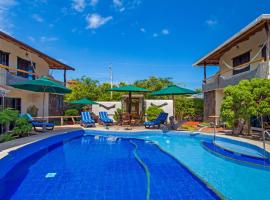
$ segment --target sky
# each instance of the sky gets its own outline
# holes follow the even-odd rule
[[[68,79],[73,79],[88,76],[101,82],[110,82],[109,65],[113,71],[113,82],[118,84],[121,80],[129,83],[152,76],[163,77],[170,77],[175,83],[192,89],[200,88],[203,77],[203,69],[191,66],[194,62],[215,48],[260,15],[270,13],[270,0],[154,0],[0,0],[0,30],[1,30],[76,69],[68,72]],[[51,74],[59,79],[63,78],[62,72],[54,70]],[[216,72],[217,67],[207,67],[208,76]]]

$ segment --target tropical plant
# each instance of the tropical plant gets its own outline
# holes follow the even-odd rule
[[[247,80],[242,80],[238,85],[232,86],[228,86],[224,91],[225,95],[221,107],[221,115],[222,119],[225,123],[231,127],[236,128],[239,121],[243,121],[248,129],[248,133],[250,130],[250,120],[251,116],[255,116],[260,118],[266,115],[270,115],[270,79],[253,79],[249,81]]]
[[[12,140],[13,138],[12,134],[8,133],[3,133],[5,134],[1,134],[0,137],[0,143]]]
[[[22,117],[21,117],[16,120],[14,129],[12,131],[15,136],[19,137],[23,137],[28,136],[32,129],[32,125],[28,123],[28,120],[26,118]]]
[[[160,108],[157,106],[149,106],[146,111],[146,115],[148,120],[150,121],[156,119],[162,111],[163,112],[164,112],[162,108]]]
[[[189,98],[185,96],[180,96],[175,99],[175,115],[177,119],[182,120],[200,120],[204,117],[202,115],[203,113],[203,99]]]
[[[123,114],[123,110],[119,108],[114,112],[114,114],[113,118],[116,122],[120,122],[122,114]]]
[[[66,110],[65,111],[65,116],[78,116],[79,115],[79,111],[76,109],[68,109]]]
[[[10,123],[14,122],[18,116],[19,112],[11,108],[7,108],[0,111],[0,123],[2,128],[1,132],[4,132],[4,125],[6,128],[6,132],[8,132],[9,131]]]

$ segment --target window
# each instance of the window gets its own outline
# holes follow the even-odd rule
[[[8,53],[1,51],[0,52],[0,64],[4,65],[9,66],[9,53]]]
[[[249,62],[250,60],[250,52],[247,52],[234,58],[233,59],[233,67],[236,68],[239,66]],[[245,72],[250,70],[250,65],[247,65],[249,66],[239,69],[233,69],[233,75],[239,74],[240,73]]]
[[[0,106],[2,109],[3,103],[4,103],[4,107],[7,108],[12,108],[19,111],[20,113],[21,111],[21,100],[20,98],[16,98],[4,97],[4,99],[3,98],[0,98]],[[4,100],[4,102],[2,101]]]
[[[30,64],[32,63],[31,62],[27,60],[23,59],[19,57],[17,59],[17,68],[23,70],[27,72],[35,73],[35,63]],[[21,72],[17,72],[17,76],[23,77],[26,78],[30,80],[34,80],[35,78],[35,76],[34,75]]]

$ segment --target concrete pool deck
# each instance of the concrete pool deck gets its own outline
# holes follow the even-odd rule
[[[157,131],[157,129],[146,129],[142,126],[134,127],[130,130],[125,129],[128,127],[114,126],[110,126],[109,128],[103,127],[105,126],[97,125],[96,127],[88,128],[83,128],[79,125],[67,125],[65,126],[56,126],[54,130],[55,131],[51,131],[42,133],[37,133],[37,134],[22,138],[17,139],[10,141],[2,143],[0,143],[0,159],[6,156],[9,152],[17,149],[31,143],[44,139],[60,134],[64,134],[70,131],[81,130],[85,129],[85,130],[110,131],[132,132],[133,133],[144,131]],[[251,144],[252,144],[261,148],[263,147],[262,141],[257,141],[241,137],[237,137],[228,135],[226,135],[223,133],[217,133],[217,136],[234,140],[245,142]],[[269,153],[270,151],[270,145],[269,140],[266,145],[266,149]],[[199,132],[199,133],[207,135],[212,135],[214,134],[210,133]],[[181,134],[181,131],[179,131],[179,134]]]

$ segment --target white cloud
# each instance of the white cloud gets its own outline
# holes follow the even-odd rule
[[[164,35],[166,35],[170,34],[169,30],[168,29],[164,29],[160,32]]]
[[[33,14],[32,17],[35,21],[40,22],[40,23],[44,21],[44,20],[41,16],[37,14]]]
[[[90,5],[94,7],[96,6],[99,0],[91,0]]]
[[[72,0],[72,8],[77,11],[80,12],[81,12],[85,9],[86,5],[86,4],[85,0]]]
[[[14,0],[0,0],[0,30],[10,34],[11,28],[12,30],[13,25],[9,17],[10,16],[10,12],[9,14],[11,8],[16,5],[16,1]]]
[[[144,33],[147,31],[143,28],[140,28],[140,31]]]
[[[218,21],[215,19],[209,19],[204,22],[209,26],[212,27],[218,24]]]
[[[104,17],[103,17],[98,14],[91,14],[86,17],[87,22],[88,26],[87,24],[87,29],[96,29],[112,20],[113,18],[112,16]]]
[[[154,32],[153,37],[158,37],[159,36],[156,32],[155,34]]]
[[[59,39],[55,37],[49,37],[43,36],[41,37],[40,38],[40,42],[44,43],[47,42],[57,41]]]
[[[123,2],[120,0],[113,0],[113,2],[114,6],[118,7],[122,7],[123,6]]]

